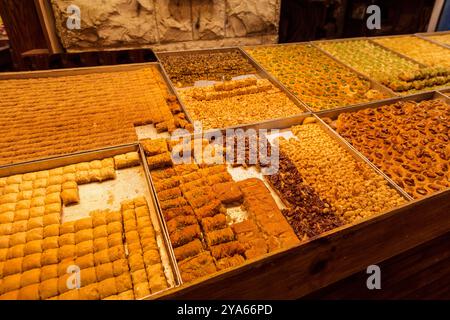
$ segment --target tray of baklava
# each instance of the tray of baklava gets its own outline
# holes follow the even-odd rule
[[[0,174],[0,299],[41,300],[81,300],[116,299],[121,300],[150,298],[175,286],[178,282],[169,246],[150,191],[149,182],[142,160],[139,145],[136,144],[38,161],[2,168]]]

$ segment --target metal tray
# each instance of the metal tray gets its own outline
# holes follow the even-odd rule
[[[252,65],[256,72],[255,75],[262,79],[268,79],[274,86],[278,88],[296,105],[299,109],[305,111],[302,113],[312,112],[307,105],[301,101],[294,95],[282,84],[257,63],[243,50],[239,47],[224,47],[226,48],[203,49],[180,51],[171,51],[161,52],[155,53],[168,80],[170,80],[170,77],[161,62],[161,57],[180,55],[180,56],[192,54],[211,53],[237,51],[248,61],[250,65]],[[186,113],[187,108],[185,107],[181,98],[178,99],[182,104]],[[176,90],[174,86],[172,83],[172,87]],[[190,114],[188,117],[191,119]]]
[[[37,160],[25,163],[12,165],[0,168],[0,177],[5,177],[13,175],[52,169],[78,163],[109,158],[122,154],[135,151],[139,153],[141,158],[141,166],[126,169],[116,170],[116,173],[122,172],[124,177],[99,183],[92,183],[84,185],[79,185],[80,197],[87,197],[86,203],[75,205],[76,206],[63,207],[63,219],[68,221],[75,220],[85,217],[90,212],[97,209],[107,210],[108,209],[117,211],[120,207],[120,202],[116,199],[99,199],[98,203],[102,201],[107,204],[99,208],[92,194],[93,190],[102,194],[106,193],[115,198],[119,195],[125,199],[130,196],[144,195],[149,205],[150,217],[154,228],[164,270],[166,278],[169,284],[168,288],[144,298],[145,299],[160,295],[176,287],[180,284],[180,279],[178,276],[177,266],[174,262],[172,248],[164,230],[159,212],[155,204],[153,190],[145,164],[146,162],[139,144],[131,144],[125,146],[113,147],[57,157],[41,160]],[[82,205],[85,210],[86,205],[91,207],[87,213],[82,210],[78,210]],[[117,186],[119,179],[126,185],[119,189]],[[138,187],[145,189],[136,190]]]
[[[450,45],[447,44],[433,39],[429,38],[429,36],[436,36],[441,35],[450,34],[450,31],[437,31],[439,32],[421,33],[416,33],[415,35],[418,37],[444,47],[449,48],[450,48]]]
[[[192,121],[189,116],[179,98],[176,91],[161,65],[157,62],[150,62],[146,63],[126,64],[119,65],[74,68],[38,71],[16,72],[10,72],[0,73],[0,80],[39,78],[70,76],[97,73],[109,73],[125,71],[132,71],[150,67],[157,69],[165,82],[169,94],[175,95],[183,111],[186,115],[188,121],[192,124]],[[73,153],[63,154],[56,156],[35,159],[27,161],[17,162],[13,164],[25,164],[39,160],[48,160],[54,158],[58,158],[62,156],[73,155],[84,153],[89,153],[98,149],[90,149]],[[103,148],[111,148],[138,143],[139,137],[135,141],[131,141],[127,144],[110,146],[106,146]],[[1,165],[0,168],[5,167],[10,167],[11,163],[6,165]],[[138,130],[139,127],[135,127],[137,137],[139,135]]]
[[[271,47],[278,46],[283,46],[306,45],[311,45],[325,55],[340,65],[361,77],[367,81],[369,81],[371,85],[371,89],[376,89],[390,96],[390,98],[375,101],[385,101],[397,96],[393,91],[387,88],[375,81],[371,79],[338,60],[333,56],[326,51],[320,48],[312,42],[293,42],[295,43],[274,44],[268,45],[246,46],[241,49],[255,64],[259,65],[259,68],[265,70],[263,66],[258,63],[249,53],[245,52],[245,48]],[[326,110],[336,110],[348,107],[347,106],[330,109]],[[309,105],[303,101],[299,98],[292,94],[295,97],[305,105]],[[290,92],[279,80],[277,80],[285,89]],[[317,113],[321,111],[314,111],[309,107],[312,113]],[[357,105],[366,104],[367,103],[355,104]],[[265,72],[269,74],[268,70]],[[271,76],[275,78],[272,74]],[[355,105],[350,105],[351,106]]]
[[[447,96],[437,91],[430,92],[426,92],[395,99],[394,99],[387,103],[380,101],[368,104],[364,106],[360,106],[339,110],[333,110],[325,112],[315,115],[317,117],[327,126],[329,130],[333,132],[337,138],[343,141],[343,143],[347,144],[349,148],[353,149],[358,156],[362,158],[385,177],[386,180],[390,181],[394,185],[406,196],[411,200],[414,200],[410,195],[399,186],[383,172],[374,164],[370,161],[356,148],[348,141],[343,137],[333,128],[324,122],[322,118],[329,118],[333,120],[336,120],[338,116],[342,113],[359,111],[359,110],[371,108],[377,108],[386,105],[395,103],[401,101],[410,101],[419,102],[425,100],[438,99],[446,102],[450,105],[450,98]],[[440,192],[445,192],[450,190],[450,188],[439,191]],[[420,199],[416,200],[420,202]]]

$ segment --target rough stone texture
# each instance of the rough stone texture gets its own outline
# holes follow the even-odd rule
[[[101,0],[50,0],[53,6],[57,27],[63,46],[69,51],[115,48],[150,47],[160,50],[171,50],[271,43],[277,41],[280,4],[280,0]],[[81,10],[81,30],[67,30],[66,23],[68,18],[67,7],[72,4],[79,6]]]
[[[226,27],[226,37],[241,37],[253,34],[273,34],[277,32],[279,20],[279,0],[226,0],[226,12],[227,16]]]
[[[106,1],[100,0],[52,0],[53,7],[55,12],[57,28],[64,47],[68,49],[79,49],[93,47],[106,47],[137,46],[150,43],[154,43],[158,41],[156,25],[154,5],[153,0],[110,0]],[[81,10],[81,30],[69,30],[66,26],[66,22],[68,18],[67,7],[72,4],[77,5]]]
[[[193,40],[206,40],[223,38],[225,34],[225,2],[222,0],[192,0],[192,12],[193,34]]]
[[[156,13],[158,29],[158,34],[159,32],[161,42],[172,42],[192,40],[191,6],[190,1],[182,0],[156,0]]]

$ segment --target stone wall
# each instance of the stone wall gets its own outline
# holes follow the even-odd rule
[[[57,28],[62,44],[69,51],[75,51],[102,48],[118,48],[151,47],[157,50],[179,50],[183,49],[273,43],[277,41],[280,7],[280,0],[106,0],[51,0],[53,7]],[[81,11],[81,29],[69,30],[66,25],[69,15],[66,10],[71,4],[79,7]]]

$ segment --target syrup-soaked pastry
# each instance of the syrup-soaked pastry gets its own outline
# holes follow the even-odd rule
[[[156,155],[147,157],[147,162],[150,170],[159,169],[166,167],[169,167],[173,165],[171,154],[168,152]]]
[[[183,207],[187,205],[187,201],[182,197],[177,198],[159,202],[160,203],[161,209],[164,210],[175,208]]]
[[[173,178],[168,178],[161,180],[157,181],[154,183],[156,191],[159,193],[160,192],[178,187],[180,184],[180,182],[179,177],[171,177]]]
[[[216,265],[218,270],[222,270],[238,266],[244,263],[246,261],[245,260],[241,255],[237,254],[231,257],[227,257],[220,259],[216,262]]]
[[[141,140],[141,143],[145,153],[148,156],[153,156],[164,153],[169,152],[168,147],[166,139],[162,138],[158,138],[160,139],[151,139],[153,140],[147,139]]]
[[[196,238],[200,238],[201,237],[201,233],[200,228],[198,224],[193,224],[195,225],[190,225],[185,227],[170,234],[170,238],[173,246],[176,247],[183,245],[191,241]]]
[[[216,216],[203,218],[201,221],[202,228],[205,233],[224,228],[227,226],[227,220],[226,215],[222,214],[217,214]]]
[[[211,201],[211,203],[200,208],[194,210],[196,216],[198,220],[200,220],[207,217],[211,217],[222,212],[223,208],[221,203],[218,199]]]
[[[163,210],[163,214],[166,221],[169,221],[179,216],[190,216],[194,214],[194,213],[193,209],[189,206],[183,206],[179,207]]]
[[[234,233],[231,228],[228,227],[223,229],[214,230],[205,234],[206,242],[209,248],[210,247],[221,243],[233,241],[235,237]]]
[[[160,201],[163,201],[178,198],[182,196],[181,191],[181,189],[177,187],[171,189],[167,189],[163,191],[158,191],[158,197]]]
[[[180,269],[181,275],[184,282],[190,282],[201,277],[206,276],[213,273],[217,271],[213,258],[209,252],[203,252],[195,256],[182,261],[178,264]]]
[[[187,216],[183,215],[180,215],[168,221],[167,220],[167,225],[169,233],[172,233],[186,226],[190,225],[197,224],[197,220],[194,215]]]
[[[220,200],[223,204],[241,204],[243,201],[243,195],[238,185],[233,181],[229,182],[228,182],[216,184],[212,186],[212,189],[216,198]]]
[[[114,168],[118,170],[132,167],[139,166],[140,164],[140,158],[138,153],[136,152],[131,152],[129,153],[115,156],[114,159]]]
[[[211,253],[212,256],[216,259],[220,259],[226,257],[230,257],[236,254],[239,254],[243,255],[245,251],[244,248],[240,242],[236,241],[232,241],[212,246],[210,247]]]
[[[194,239],[193,241],[189,242],[186,244],[181,246],[174,249],[175,256],[177,260],[177,261],[181,261],[198,254],[203,251],[203,246],[200,240],[198,239]]]

